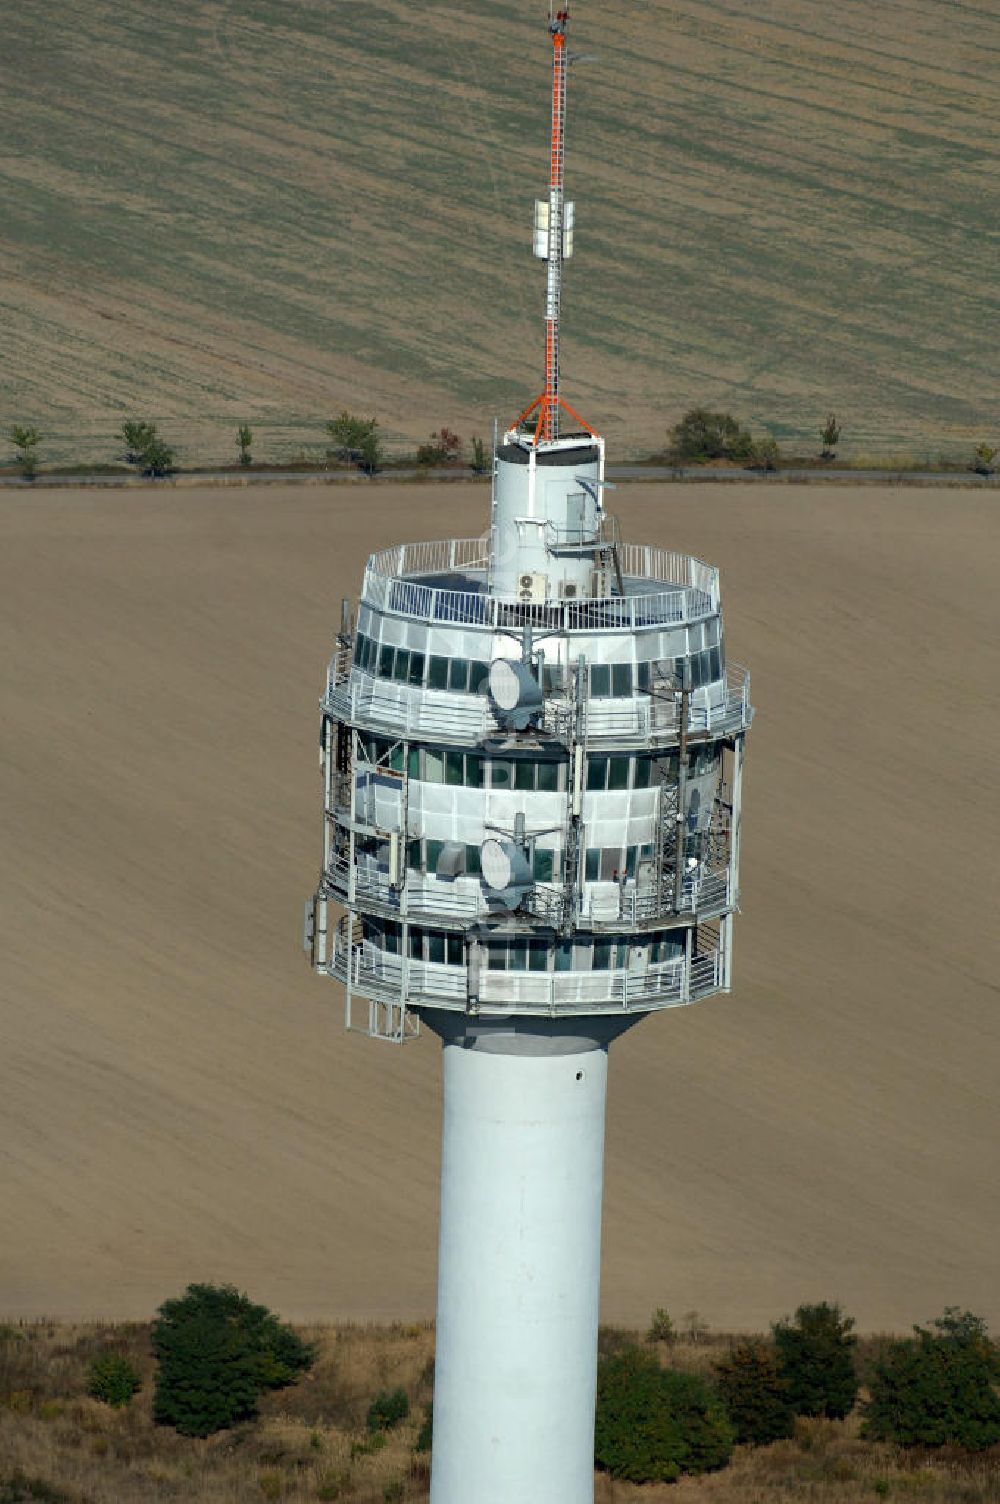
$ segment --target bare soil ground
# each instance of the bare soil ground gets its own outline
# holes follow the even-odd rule
[[[493,411],[510,420],[537,389],[543,290],[540,265],[530,257],[531,201],[546,183],[548,59],[541,11],[502,0],[472,12],[450,0],[295,0],[132,0],[37,0],[12,12],[0,74],[0,318],[4,331],[0,424],[37,423],[45,463],[110,460],[124,416],[155,419],[186,464],[235,458],[236,423],[251,422],[260,460],[321,452],[323,420],[342,407],[377,412],[393,442],[408,448],[445,422],[466,436],[484,432]],[[567,394],[626,453],[659,448],[669,425],[694,402],[725,406],[793,446],[818,447],[820,423],[832,407],[844,422],[843,452],[965,453],[995,435],[995,209],[1000,169],[993,7],[776,0],[762,11],[720,0],[607,0],[574,16],[573,50],[599,57],[571,75],[568,185],[577,206],[577,256],[568,268],[564,336]]]
[[[355,593],[366,553],[393,540],[478,533],[488,500],[485,486],[368,486],[3,494],[0,599],[4,860],[0,874],[0,1313],[141,1319],[192,1279],[232,1280],[291,1319],[420,1319],[433,1315],[440,1111],[438,1046],[430,1036],[400,1050],[342,1034],[339,987],[312,976],[299,949],[301,906],[316,880],[321,826],[316,707],[342,595]],[[722,565],[730,657],[750,663],[755,704],[746,789],[744,916],[737,925],[734,995],[646,1022],[613,1047],[609,1109],[604,1282],[605,1319],[641,1326],[654,1306],[700,1311],[715,1328],[763,1327],[805,1299],[840,1299],[865,1330],[905,1329],[953,1302],[999,1322],[996,1080],[1000,1056],[997,998],[996,585],[1000,540],[994,498],[950,489],[623,486],[615,500],[627,536],[689,550]]]

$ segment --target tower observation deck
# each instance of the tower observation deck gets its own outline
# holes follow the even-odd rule
[[[727,661],[717,569],[654,544],[627,543],[606,507],[605,442],[560,395],[558,341],[563,261],[572,248],[573,210],[563,199],[568,14],[549,18],[554,67],[549,197],[535,205],[535,251],[547,264],[544,390],[494,447],[489,527],[478,537],[398,544],[368,559],[355,615],[346,609],[320,708],[325,833],[318,889],[307,907],[307,943],[315,969],[343,984],[348,1028],[402,1043],[426,1025],[444,1040],[445,1115],[432,1492],[433,1504],[579,1504],[592,1498],[592,1444],[605,1082],[608,1044],[641,1017],[730,990],[733,916],[738,907],[743,745],[751,717],[746,669]]]

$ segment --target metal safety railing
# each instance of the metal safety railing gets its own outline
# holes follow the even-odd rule
[[[691,1002],[723,988],[723,962],[721,944],[712,952],[677,958],[640,969],[620,968],[598,971],[537,972],[484,969],[480,972],[477,995],[470,997],[467,967],[426,962],[383,950],[369,941],[352,942],[345,920],[334,931],[332,953],[326,970],[353,990],[379,1000],[484,1013],[506,1011],[542,1015],[644,1012]]]
[[[430,690],[372,676],[352,666],[349,650],[338,651],[330,665],[323,707],[332,717],[383,733],[467,746],[503,730],[487,696]],[[617,699],[591,699],[588,703],[588,742],[599,749],[604,740],[623,747],[676,738],[680,729],[680,697],[667,692]],[[750,721],[749,672],[739,664],[728,664],[723,680],[689,696],[688,733],[726,735],[746,729]],[[543,701],[542,730],[559,739],[565,739],[573,708],[564,694],[548,693]]]
[[[634,630],[656,624],[677,624],[701,619],[719,610],[718,570],[700,560],[650,545],[621,545],[618,555],[626,590],[625,596],[596,599],[550,600],[528,603],[488,595],[489,540],[478,538],[396,545],[370,556],[365,569],[360,598],[375,609],[424,621],[483,626],[492,629],[530,625],[538,629],[582,632]],[[420,576],[438,576],[450,573],[481,574],[474,590],[453,589],[421,582]]]

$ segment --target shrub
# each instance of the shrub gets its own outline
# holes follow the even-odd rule
[[[351,1474],[349,1469],[338,1469],[324,1472],[319,1478],[317,1484],[317,1498],[322,1501],[333,1501],[348,1498],[351,1485]]]
[[[670,434],[669,452],[676,461],[698,463],[719,458],[741,461],[747,460],[753,452],[753,441],[749,430],[743,427],[728,413],[712,411],[704,408],[696,408],[688,411]]]
[[[949,1308],[931,1325],[933,1330],[914,1327],[914,1337],[894,1342],[876,1363],[863,1423],[863,1434],[870,1439],[893,1442],[905,1446],[954,1444],[977,1452],[1000,1442],[1000,1348],[989,1339],[985,1323],[978,1317]]]
[[[409,1415],[409,1401],[404,1389],[397,1388],[390,1391],[380,1391],[370,1405],[367,1416],[367,1426],[369,1433],[384,1432],[392,1429]]]
[[[471,441],[472,451],[471,467],[476,474],[484,474],[490,469],[490,463],[484,440],[480,437],[473,437]]]
[[[349,413],[345,410],[325,425],[332,442],[331,454],[349,464],[358,463],[363,468],[370,466],[372,470],[381,460],[381,447],[377,435],[378,424],[376,417],[364,418]]]
[[[821,431],[822,446],[821,459],[834,459],[836,449],[841,433],[841,427],[838,423],[834,414],[830,412]]]
[[[37,448],[42,436],[37,428],[25,426],[14,426],[11,431],[11,439],[17,451],[17,461],[26,480],[33,480],[37,471]]]
[[[788,1399],[796,1414],[842,1419],[851,1411],[857,1395],[858,1383],[854,1363],[856,1337],[852,1335],[853,1319],[844,1315],[838,1304],[823,1303],[799,1306],[792,1321],[782,1320],[772,1328],[778,1359],[779,1374],[788,1386]]]
[[[115,1408],[125,1407],[141,1387],[141,1379],[136,1370],[123,1354],[111,1353],[94,1359],[88,1367],[88,1393],[93,1397]]]
[[[638,1483],[673,1481],[683,1473],[701,1473],[724,1466],[731,1456],[735,1434],[718,1395],[703,1377],[660,1367],[654,1355],[636,1348],[601,1361],[598,1371],[594,1460],[615,1477]]]
[[[726,1357],[715,1364],[716,1382],[727,1411],[735,1429],[737,1442],[762,1445],[792,1436],[794,1429],[795,1415],[788,1397],[788,1386],[779,1373],[776,1355],[772,1347],[762,1342],[745,1342],[734,1346]]]
[[[252,463],[252,455],[251,450],[253,442],[253,434],[249,425],[240,424],[237,429],[237,445],[240,465],[245,468],[250,467]]]
[[[666,1309],[661,1307],[656,1309],[653,1313],[647,1333],[647,1341],[672,1343],[676,1337],[676,1333],[673,1321]]]
[[[993,462],[998,452],[996,448],[984,442],[976,446],[970,468],[977,473],[987,476],[993,474]]]
[[[313,1362],[313,1350],[263,1306],[256,1305],[234,1287],[191,1284],[182,1297],[164,1302],[152,1327],[152,1346],[159,1363],[154,1396],[154,1418],[186,1435],[205,1436],[256,1414],[259,1392],[288,1385]]]
[[[385,1485],[383,1492],[383,1498],[384,1504],[401,1504],[405,1497],[405,1483],[401,1480],[396,1479],[389,1482]]]
[[[747,463],[750,468],[770,472],[776,470],[781,459],[781,453],[777,441],[772,437],[767,437],[754,443],[750,453],[747,458]]]
[[[423,466],[439,465],[457,461],[461,454],[462,441],[458,434],[443,426],[439,431],[432,433],[429,442],[418,447],[416,455],[417,463]]]
[[[156,477],[164,475],[173,466],[174,453],[160,437],[154,424],[137,420],[128,420],[123,423],[121,431],[125,446],[125,461],[139,468],[144,474]]]
[[[414,1444],[414,1451],[420,1453],[431,1452],[433,1432],[433,1402],[430,1402],[425,1409],[424,1417]]]

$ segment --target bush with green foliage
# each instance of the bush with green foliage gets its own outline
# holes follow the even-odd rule
[[[821,459],[831,459],[835,457],[835,452],[841,433],[841,427],[838,423],[834,414],[829,413],[821,433],[822,444]]]
[[[28,426],[15,425],[11,431],[11,439],[17,452],[17,461],[23,477],[27,480],[33,480],[37,471],[37,448],[42,436],[38,429]]]
[[[781,460],[781,453],[777,440],[769,436],[754,443],[746,462],[750,468],[767,472],[776,470]]]
[[[335,418],[327,422],[326,429],[332,441],[330,454],[348,464],[356,464],[366,473],[373,475],[383,460],[382,446],[378,434],[378,423],[376,417],[364,418],[344,410]]]
[[[123,423],[121,432],[125,445],[125,461],[138,468],[145,475],[156,477],[164,475],[172,468],[174,461],[173,450],[160,438],[155,424],[139,420],[128,420]]]
[[[472,454],[471,467],[475,474],[484,474],[490,469],[490,461],[487,451],[485,441],[480,437],[473,437],[471,441]]]
[[[714,1369],[717,1386],[735,1430],[737,1442],[745,1444],[763,1445],[792,1436],[794,1430],[795,1414],[789,1401],[787,1384],[779,1373],[776,1354],[772,1346],[762,1342],[747,1341],[733,1346],[727,1356],[716,1363]]]
[[[652,1343],[661,1342],[671,1343],[676,1340],[677,1335],[673,1320],[666,1308],[658,1307],[653,1313],[647,1333],[647,1341]]]
[[[674,1481],[683,1473],[698,1474],[725,1466],[733,1452],[734,1430],[719,1396],[707,1380],[697,1375],[662,1368],[653,1353],[633,1348],[600,1361],[598,1371],[595,1440],[595,1463],[615,1477],[637,1483]]]
[[[237,430],[237,443],[240,467],[249,468],[252,464],[252,456],[253,432],[248,424],[239,424]]]
[[[414,1444],[414,1451],[420,1453],[430,1452],[432,1448],[433,1428],[433,1401],[426,1406],[423,1420]]]
[[[704,463],[713,459],[745,461],[752,457],[754,445],[750,432],[728,413],[713,411],[703,408],[696,408],[688,411],[670,433],[669,454],[675,461],[683,463]]]
[[[125,1407],[141,1387],[141,1378],[133,1366],[123,1354],[109,1353],[91,1360],[88,1371],[88,1395],[116,1408]]]
[[[876,1362],[862,1428],[866,1438],[909,1446],[957,1445],[976,1452],[1000,1443],[1000,1347],[989,1339],[985,1322],[972,1314],[948,1307],[943,1316],[931,1323],[931,1330],[915,1326],[914,1337],[894,1342]]]
[[[380,1391],[370,1404],[367,1416],[367,1426],[369,1433],[384,1432],[392,1429],[409,1415],[410,1406],[406,1391],[400,1387],[390,1391]]]
[[[796,1414],[843,1419],[851,1410],[857,1397],[858,1381],[855,1369],[855,1351],[857,1339],[852,1333],[855,1321],[843,1314],[838,1304],[823,1303],[798,1307],[793,1321],[783,1320],[772,1327],[780,1375],[787,1385],[789,1402]]]
[[[256,1305],[234,1287],[191,1284],[182,1297],[164,1302],[152,1327],[152,1346],[159,1363],[154,1396],[154,1418],[186,1435],[205,1436],[255,1415],[260,1392],[291,1384],[314,1360],[313,1350],[264,1306]]]

